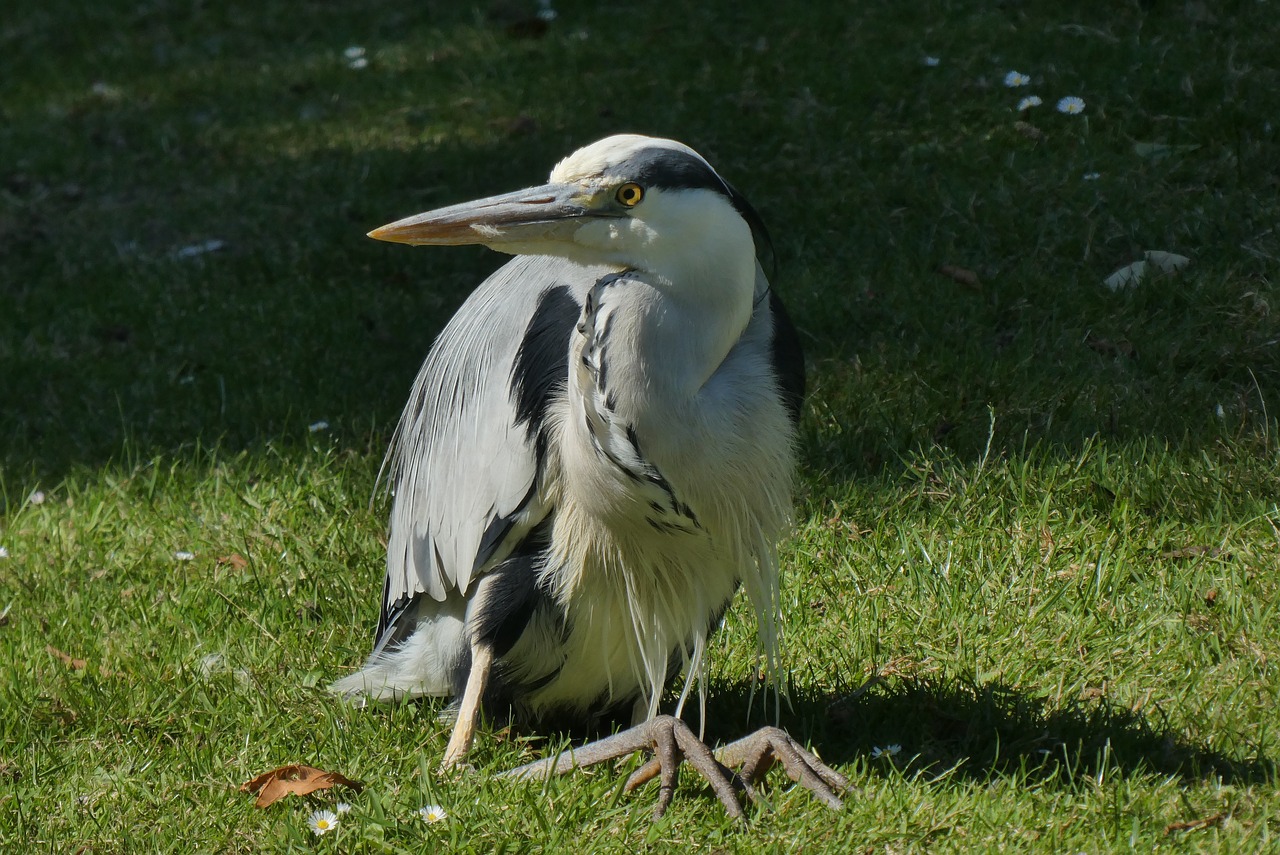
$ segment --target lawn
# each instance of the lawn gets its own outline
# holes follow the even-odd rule
[[[764,3],[413,2],[46,2],[17,7],[0,21],[5,67],[0,103],[0,849],[92,853],[315,851],[1253,852],[1280,840],[1280,227],[1280,31],[1273,3],[944,2]],[[631,796],[604,770],[535,785],[501,781],[492,774],[556,748],[560,738],[487,725],[464,774],[434,771],[448,734],[435,703],[352,710],[323,691],[366,655],[377,610],[387,503],[377,489],[378,466],[415,372],[437,330],[500,257],[481,249],[410,250],[367,240],[367,230],[418,210],[538,183],[565,153],[619,130],[676,137],[698,148],[765,216],[777,253],[776,284],[804,337],[809,377],[795,535],[783,546],[787,729],[851,778],[843,812],[833,813],[777,773],[742,831],[689,772],[667,817],[651,825],[652,786]],[[714,639],[709,735],[725,741],[766,722],[750,611],[739,601]],[[258,809],[238,785],[263,771],[298,761],[364,782]],[[1189,257],[1190,265],[1112,291],[1102,280],[1154,250]],[[332,834],[312,835],[307,816],[343,800],[351,805]],[[425,823],[422,806],[439,804],[447,818]]]

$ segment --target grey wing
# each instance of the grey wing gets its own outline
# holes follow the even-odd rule
[[[438,337],[416,379],[387,458],[393,496],[386,573],[375,652],[414,628],[396,625],[424,595],[439,603],[469,594],[476,578],[508,555],[521,539],[550,512],[537,489],[546,441],[545,422],[549,403],[566,382],[569,341],[588,289],[605,271],[547,257],[517,257],[493,274],[467,300]],[[423,614],[421,603],[411,613]]]

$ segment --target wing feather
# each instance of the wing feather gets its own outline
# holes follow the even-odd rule
[[[550,399],[565,383],[570,335],[588,290],[608,270],[584,267],[558,258],[519,256],[500,268],[473,292],[439,335],[417,377],[386,461],[393,499],[379,640],[388,636],[409,603],[424,594],[440,604],[449,598],[468,594],[475,579],[511,552],[515,545],[550,512],[538,493],[540,433]]]

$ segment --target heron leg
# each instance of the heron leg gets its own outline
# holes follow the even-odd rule
[[[479,717],[481,699],[487,684],[493,660],[493,649],[487,644],[475,643],[471,651],[471,665],[457,717],[441,763],[441,770],[453,768],[464,759],[471,747]]]
[[[754,787],[776,763],[780,763],[793,781],[802,785],[833,810],[843,806],[837,792],[847,788],[849,782],[777,727],[766,727],[713,753],[679,718],[661,716],[617,734],[507,772],[506,776],[525,778],[563,774],[575,769],[613,760],[641,750],[652,750],[655,755],[628,778],[623,789],[629,793],[656,777],[660,777],[660,788],[654,812],[655,821],[664,814],[674,795],[681,760],[689,763],[707,780],[730,816],[745,822],[745,815],[737,795],[739,789],[754,798]]]
[[[630,792],[654,776],[661,775],[659,796],[654,813],[655,820],[662,816],[671,802],[678,779],[679,764],[683,760],[693,766],[709,783],[730,815],[744,821],[745,816],[736,796],[733,774],[716,760],[712,752],[690,729],[682,720],[669,716],[660,716],[614,735],[507,772],[505,776],[528,778],[558,774],[620,758],[641,750],[653,750],[655,758],[631,776],[625,786],[626,791]],[[652,774],[641,776],[651,766],[654,770]]]
[[[614,735],[507,772],[505,776],[529,778],[559,774],[620,758],[641,750],[653,750],[655,757],[627,780],[625,791],[630,792],[655,776],[661,776],[658,800],[654,812],[655,821],[664,814],[674,795],[681,761],[687,762],[707,780],[730,816],[745,821],[745,815],[736,795],[735,775],[718,761],[710,750],[682,720],[669,716],[660,716]],[[652,767],[652,773],[643,774]]]

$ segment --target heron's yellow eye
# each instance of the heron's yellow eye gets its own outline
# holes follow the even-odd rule
[[[643,198],[644,194],[644,189],[639,185],[635,183],[627,183],[620,186],[616,192],[615,197],[618,202],[626,207],[633,207],[639,203]]]

